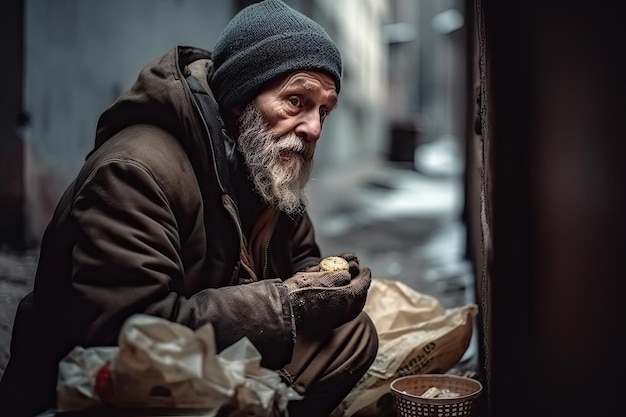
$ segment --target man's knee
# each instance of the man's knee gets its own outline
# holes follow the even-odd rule
[[[296,360],[286,367],[286,371],[293,377],[293,386],[300,394],[304,395],[304,400],[294,401],[289,404],[290,415],[307,416],[327,416],[337,407],[358,381],[368,370],[375,358],[378,350],[378,334],[372,321],[366,313],[362,312],[355,319],[334,330],[330,338],[322,342],[318,340],[305,342],[296,348]]]
[[[361,312],[351,324],[354,326],[352,330],[355,337],[359,338],[359,342],[360,347],[358,356],[360,357],[363,363],[363,373],[367,370],[374,360],[378,351],[379,341],[377,332],[374,324],[369,316],[365,312]]]

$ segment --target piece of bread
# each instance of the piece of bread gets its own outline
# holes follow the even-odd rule
[[[328,271],[333,271],[348,270],[349,266],[348,262],[343,258],[336,256],[325,257],[319,264],[321,270]]]

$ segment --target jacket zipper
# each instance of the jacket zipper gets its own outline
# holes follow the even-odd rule
[[[263,270],[262,275],[263,279],[267,279],[267,273],[269,262],[269,246],[271,239],[271,235],[265,240],[264,253],[264,257]]]
[[[278,212],[273,218],[271,222],[270,226],[267,230],[267,237],[264,242],[263,261],[263,266],[262,275],[263,279],[267,279],[267,273],[269,266],[270,261],[269,252],[269,248],[271,240],[277,225],[280,215]]]
[[[210,141],[214,140],[211,136],[210,131],[207,125],[202,112],[197,102],[186,81],[185,80],[184,84],[187,91],[191,96],[191,100],[197,113],[202,121],[204,128],[205,132]],[[222,183],[216,163],[216,157],[213,150],[213,146],[211,143],[210,147],[212,158],[211,157],[214,172],[218,183],[222,193],[226,194],[226,189]],[[218,115],[216,115],[221,124],[222,122],[221,117]]]
[[[238,233],[240,246],[245,241],[242,229],[239,220],[236,205],[226,191],[226,189],[222,183],[216,163],[216,157],[213,150],[213,146],[212,143],[210,147],[212,158],[212,164],[216,179],[222,192],[222,204],[231,217],[236,227]],[[190,88],[186,81],[183,81],[184,87],[191,98],[193,105],[203,124],[205,132],[210,141],[215,139],[211,137],[210,131],[203,116],[202,110],[200,109]],[[240,265],[240,261],[238,261],[235,266],[231,277],[231,281],[237,278]],[[219,114],[215,114],[221,124],[222,120]],[[224,133],[223,128],[222,131]]]
[[[224,193],[222,196],[222,201],[223,205],[233,220],[235,224],[239,237],[239,238],[243,240],[243,232],[240,224],[238,220],[237,210],[236,210],[234,201],[232,199],[228,194]]]

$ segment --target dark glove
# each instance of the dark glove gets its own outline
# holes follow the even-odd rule
[[[331,271],[322,271],[319,266],[314,266],[296,274],[283,282],[288,290],[289,296],[296,322],[296,328],[303,331],[312,332],[319,332],[338,327],[355,318],[363,310],[371,280],[371,272],[369,268],[360,266],[356,255],[349,253],[338,255],[347,260],[349,265],[349,270]]]

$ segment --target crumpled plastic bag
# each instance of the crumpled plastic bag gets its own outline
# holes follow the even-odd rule
[[[182,325],[149,315],[134,315],[125,322],[116,347],[75,348],[60,362],[57,386],[57,410],[62,411],[76,411],[106,405],[123,408],[159,408],[203,410],[203,416],[214,416],[223,408],[234,410],[246,410],[246,416],[275,416],[285,412],[288,401],[303,399],[298,393],[283,383],[276,372],[260,366],[261,355],[248,338],[243,338],[218,354],[216,350],[213,327],[209,322],[195,331]]]

